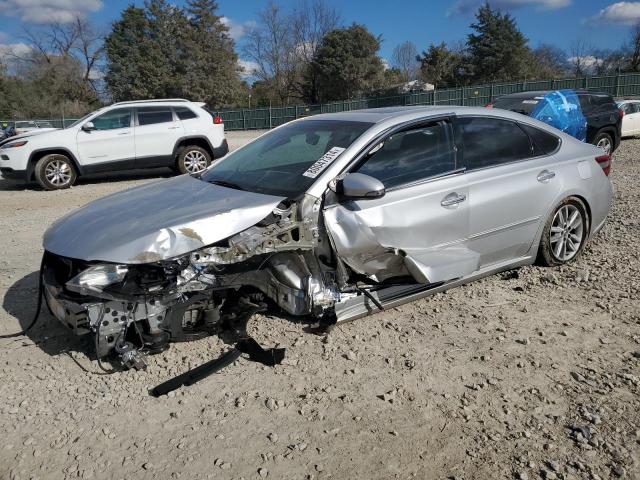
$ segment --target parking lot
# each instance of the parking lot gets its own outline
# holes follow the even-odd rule
[[[281,315],[256,315],[251,323],[252,334],[262,345],[287,347],[285,363],[271,368],[242,359],[203,382],[158,399],[149,396],[148,388],[217,356],[229,347],[216,337],[173,345],[168,351],[149,358],[149,370],[102,374],[93,358],[91,343],[73,336],[45,311],[28,338],[0,340],[0,478],[173,478],[196,479],[447,478],[466,479],[521,478],[573,479],[640,478],[640,247],[640,140],[628,139],[615,154],[611,178],[615,189],[614,207],[605,227],[572,265],[554,269],[526,267],[337,327],[327,334],[310,333],[307,324]],[[17,331],[29,322],[35,307],[42,234],[53,221],[91,200],[172,174],[168,169],[102,175],[84,179],[70,190],[48,192],[0,180],[0,225],[4,254],[0,260],[0,335]],[[228,133],[231,149],[247,141],[253,134]]]

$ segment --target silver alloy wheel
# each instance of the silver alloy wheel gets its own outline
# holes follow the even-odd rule
[[[550,241],[552,253],[557,260],[565,262],[570,260],[577,255],[583,241],[584,233],[584,225],[583,216],[579,209],[574,205],[569,204],[561,207],[556,213],[553,219],[550,231]]]
[[[58,159],[54,159],[47,164],[45,168],[45,178],[53,185],[57,187],[63,187],[68,185],[71,181],[72,173],[70,165],[64,160]]]
[[[596,146],[601,148],[604,150],[606,154],[610,154],[611,153],[612,145],[610,140],[609,137],[605,136],[598,141]]]
[[[205,155],[201,152],[197,150],[191,150],[186,153],[184,157],[184,166],[187,172],[192,173],[199,173],[203,171],[207,168],[207,159]]]

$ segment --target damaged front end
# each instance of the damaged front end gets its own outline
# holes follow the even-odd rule
[[[275,304],[291,315],[312,315],[316,317],[332,317],[334,304],[342,297],[331,247],[322,225],[320,199],[305,195],[299,202],[284,200],[277,204],[266,217],[251,226],[212,244],[182,254],[170,256],[176,250],[166,249],[161,257],[145,263],[110,262],[80,260],[47,249],[43,266],[44,291],[46,300],[53,314],[77,334],[93,334],[99,359],[114,353],[125,367],[141,368],[145,367],[143,353],[163,351],[171,341],[194,340],[219,331],[223,323],[231,322],[245,311],[265,302]],[[206,237],[209,232],[188,228],[189,236]],[[125,259],[134,257],[143,252],[128,252]],[[183,239],[175,238],[175,244],[184,244]],[[170,231],[185,232],[184,227]]]

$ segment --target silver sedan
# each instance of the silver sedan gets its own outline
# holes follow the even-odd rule
[[[315,116],[284,124],[224,158],[202,174],[159,181],[100,199],[58,221],[45,233],[43,274],[46,298],[53,313],[78,333],[95,334],[98,355],[161,349],[168,342],[210,333],[223,319],[238,318],[239,310],[265,304],[295,315],[309,315],[333,322],[353,319],[501,271],[528,264],[559,265],[574,260],[603,225],[611,205],[610,158],[594,146],[579,141],[529,117],[506,111],[458,107],[376,109]]]

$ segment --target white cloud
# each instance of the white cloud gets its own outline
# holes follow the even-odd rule
[[[24,43],[14,43],[12,44],[0,44],[0,62],[10,62],[17,57],[23,57],[27,55],[31,52],[32,48],[28,45]]]
[[[567,59],[570,64],[575,66],[580,65],[584,71],[585,70],[589,71],[595,67],[603,64],[604,60],[591,55],[585,56],[574,56]]]
[[[491,7],[504,10],[508,10],[513,9],[530,6],[538,7],[544,9],[556,9],[565,7],[571,4],[573,0],[492,0],[490,3]],[[481,5],[485,3],[485,0],[458,0],[447,12],[448,16],[457,15],[467,15],[475,12]]]
[[[249,80],[254,78],[259,68],[258,64],[252,61],[247,60],[239,59],[238,64],[241,70],[241,77],[246,80]]]
[[[68,23],[74,21],[76,17],[84,17],[88,14],[98,11],[103,7],[103,0],[2,0],[0,3],[0,15],[4,15],[18,17],[22,21],[26,23],[44,24],[57,22],[62,23]]]
[[[633,24],[640,21],[640,2],[628,2],[625,1],[612,4],[603,9],[596,15],[592,19],[593,21],[607,23]]]
[[[221,17],[221,22],[229,28],[229,35],[234,41],[238,41],[240,39],[246,34],[248,30],[256,26],[256,21],[249,21],[241,23],[236,22],[227,17]]]
[[[389,61],[385,58],[381,57],[381,62],[383,66],[384,70],[388,70],[391,68],[390,65]]]

